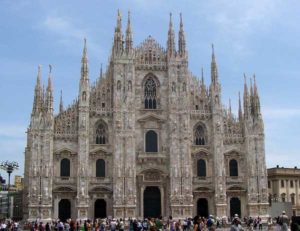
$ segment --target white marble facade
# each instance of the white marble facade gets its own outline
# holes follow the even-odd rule
[[[268,205],[264,142],[264,129],[255,77],[249,89],[245,80],[243,99],[239,101],[239,110],[236,118],[231,111],[231,106],[224,108],[221,98],[221,89],[214,50],[212,52],[210,84],[206,86],[203,78],[192,75],[188,66],[188,58],[182,20],[180,16],[180,28],[177,48],[171,17],[169,26],[166,50],[149,35],[139,46],[133,47],[132,34],[129,15],[125,35],[122,32],[121,16],[118,14],[111,57],[106,69],[94,84],[89,83],[87,48],[85,41],[82,59],[78,98],[68,107],[64,109],[61,98],[59,114],[53,115],[52,77],[50,68],[47,90],[43,91],[41,87],[41,75],[39,67],[34,96],[34,100],[25,153],[25,217],[30,220],[38,218],[45,220],[59,217],[61,200],[67,203],[64,208],[70,211],[69,216],[73,218],[93,218],[99,216],[128,217],[141,217],[151,214],[154,210],[163,216],[171,215],[176,218],[211,214],[220,217],[238,213],[242,216],[266,216]],[[152,200],[156,202],[155,208],[147,208],[152,206]]]

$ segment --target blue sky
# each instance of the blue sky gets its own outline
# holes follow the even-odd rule
[[[90,78],[93,82],[98,77],[101,62],[105,68],[110,53],[117,11],[118,8],[122,12],[124,29],[127,19],[127,10],[131,11],[135,47],[149,35],[153,36],[161,45],[166,46],[169,13],[173,12],[173,21],[177,37],[179,22],[179,13],[182,12],[187,45],[189,53],[189,66],[191,71],[199,77],[203,66],[206,83],[210,83],[210,69],[211,43],[214,43],[219,71],[219,77],[222,85],[223,103],[227,106],[230,97],[235,113],[237,108],[238,92],[243,90],[243,72],[249,77],[255,73],[261,100],[262,111],[265,125],[267,167],[281,166],[290,167],[299,166],[300,129],[300,87],[300,26],[300,2],[295,0],[288,1],[268,0],[245,0],[193,1],[159,0],[87,1],[68,1],[54,0],[50,1],[2,0],[0,4],[0,109],[0,160],[8,159],[18,161],[21,167],[15,174],[23,174],[24,156],[24,149],[26,145],[26,129],[29,123],[38,64],[42,65],[42,79],[46,83],[49,63],[53,66],[54,103],[56,113],[58,109],[60,90],[63,90],[63,100],[65,105],[70,104],[77,96],[80,73],[80,63],[84,37],[87,37],[90,69]],[[1,175],[7,177],[6,173],[1,170]]]

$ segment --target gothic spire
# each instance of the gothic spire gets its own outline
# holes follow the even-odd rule
[[[61,89],[60,96],[60,100],[59,109],[59,113],[62,113],[64,109],[63,106],[63,102],[62,91]]]
[[[100,73],[100,79],[102,79],[103,75],[102,64],[101,62]]]
[[[122,25],[122,20],[120,11],[118,10],[117,20],[117,24],[115,28],[114,39],[114,43],[113,50],[115,54],[121,54],[123,51],[123,42]]]
[[[202,67],[201,72],[201,97],[204,98],[205,98],[206,94],[206,86],[204,80],[204,72]]]
[[[88,75],[89,71],[88,68],[88,64],[87,51],[86,38],[84,38],[84,45],[82,58],[81,63],[81,80],[85,80],[85,81],[89,79]]]
[[[49,68],[48,83],[46,91],[46,111],[51,114],[53,113],[53,97],[52,80],[52,67],[49,63]]]
[[[184,32],[183,28],[182,15],[180,12],[180,27],[179,34],[178,47],[180,56],[184,56],[184,55],[186,51],[186,45]]]
[[[168,55],[169,57],[173,56],[174,58],[176,50],[175,47],[175,36],[173,27],[172,18],[172,13],[170,13],[170,18],[169,25],[168,36],[167,47]]]
[[[253,77],[254,81],[253,92],[254,110],[256,116],[257,116],[261,114],[260,111],[260,101],[258,92],[256,82],[256,78],[255,73]]]
[[[250,105],[249,106],[250,102],[248,89],[246,76],[244,73],[244,92],[243,101],[244,105],[243,103],[244,109],[244,117],[247,118],[248,118],[250,113],[249,111]]]
[[[42,96],[41,79],[41,67],[42,66],[38,65],[38,71],[37,76],[35,89],[34,94],[34,98],[32,114],[35,114],[40,112],[41,111],[42,101]]]
[[[242,121],[243,116],[242,113],[242,109],[241,102],[240,91],[239,93],[239,108],[238,109],[239,121]]]
[[[132,49],[132,45],[133,43],[132,34],[131,24],[130,17],[130,11],[128,11],[128,19],[126,33],[126,51],[127,55]]]
[[[232,113],[231,100],[229,97],[229,116],[231,119]]]
[[[216,60],[215,55],[214,49],[214,45],[212,43],[212,54],[211,69],[211,80],[213,84],[216,84],[218,81],[218,73]]]

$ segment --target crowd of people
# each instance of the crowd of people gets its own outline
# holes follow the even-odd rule
[[[125,219],[119,219],[111,218],[88,220],[75,220],[69,219],[63,222],[59,220],[44,223],[38,220],[34,222],[24,224],[21,228],[22,230],[39,231],[116,231],[166,231],[213,231],[219,228],[226,228],[231,231],[256,230],[263,230],[263,221],[259,216],[255,218],[249,217],[245,217],[242,221],[236,213],[235,215],[230,221],[225,218],[220,218],[210,215],[208,218],[197,216],[193,218],[188,218],[181,220],[174,220],[171,216],[167,219],[157,218],[153,218],[137,219],[133,218]],[[281,215],[274,219],[269,218],[265,226],[267,230],[282,231],[298,231],[300,228],[294,220],[290,221],[284,210]],[[20,223],[12,220],[2,220],[0,226],[1,231],[18,231],[20,227]]]

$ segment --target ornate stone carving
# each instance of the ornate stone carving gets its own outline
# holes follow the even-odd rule
[[[160,175],[160,173],[155,171],[148,171],[144,173],[144,180],[147,181],[159,181],[161,180]]]

